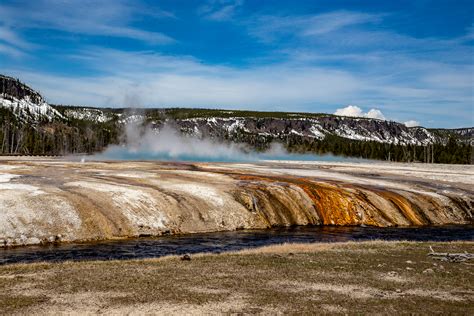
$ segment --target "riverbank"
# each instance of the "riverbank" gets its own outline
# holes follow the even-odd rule
[[[474,242],[395,242],[373,241],[362,242],[299,244],[285,244],[229,253],[192,255],[188,262],[175,255],[156,259],[137,260],[18,264],[0,266],[0,311],[11,314],[56,314],[60,313],[75,314],[81,313],[132,314],[155,313],[159,314],[260,313],[264,314],[299,313],[399,314],[404,313],[431,314],[474,314],[474,262],[455,263],[439,261],[427,256],[430,245],[438,252],[474,252]]]

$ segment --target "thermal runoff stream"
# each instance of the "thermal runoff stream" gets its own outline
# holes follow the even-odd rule
[[[474,241],[474,225],[456,225],[454,226],[435,226],[411,228],[340,227],[330,226],[305,226],[286,228],[278,228],[263,230],[253,230],[194,234],[182,236],[164,236],[156,238],[142,238],[117,241],[106,241],[91,243],[42,246],[35,246],[7,249],[0,249],[0,264],[54,261],[83,260],[113,260],[150,258],[171,255],[178,255],[205,252],[216,253],[286,243],[335,242],[373,240],[440,241]]]

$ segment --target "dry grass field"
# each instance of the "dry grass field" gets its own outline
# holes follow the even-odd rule
[[[472,262],[453,263],[435,260],[427,255],[430,246],[441,252],[474,252],[474,242],[429,243],[425,242],[390,242],[374,241],[322,244],[287,244],[242,251],[233,253],[192,255],[190,262],[174,256],[156,259],[117,261],[98,261],[22,264],[0,266],[0,310],[5,314],[202,314],[409,314],[474,314],[474,266]]]

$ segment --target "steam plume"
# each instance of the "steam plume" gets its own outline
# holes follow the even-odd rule
[[[272,143],[269,149],[265,152],[256,152],[244,144],[228,143],[219,142],[211,139],[202,139],[195,136],[188,136],[181,133],[178,128],[174,128],[170,123],[166,123],[159,129],[146,126],[139,120],[134,122],[130,122],[126,123],[123,137],[125,141],[123,145],[111,145],[102,153],[94,157],[98,159],[115,160],[151,160],[174,161],[227,162],[244,162],[265,160],[356,160],[354,159],[347,159],[330,155],[321,156],[309,154],[289,154],[280,143]]]
[[[126,144],[109,146],[99,157],[107,159],[144,160],[196,161],[245,161],[258,160],[260,155],[256,153],[251,152],[245,145],[232,143],[228,144],[215,141],[208,139],[202,139],[192,136],[184,136],[179,131],[168,124],[166,124],[159,130],[147,127],[144,130],[139,123],[128,123],[125,128],[125,132]],[[273,144],[267,154],[272,155],[286,155],[285,151],[281,145],[277,144]]]

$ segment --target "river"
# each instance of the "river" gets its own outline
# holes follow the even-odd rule
[[[380,228],[370,227],[304,226],[263,230],[246,230],[227,232],[223,232],[142,238],[84,243],[76,243],[53,245],[6,248],[0,249],[0,264],[40,262],[57,262],[61,261],[130,259],[151,258],[175,254],[210,252],[216,253],[290,242],[295,243],[357,241],[380,239],[385,240],[434,241],[474,241],[474,225],[454,225],[452,226],[437,226],[394,228]]]

